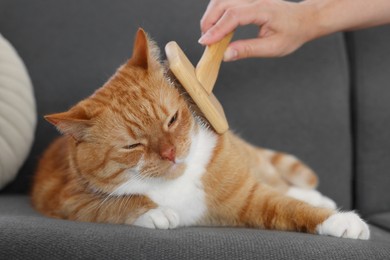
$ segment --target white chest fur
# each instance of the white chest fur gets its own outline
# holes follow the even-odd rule
[[[207,209],[205,198],[205,194],[202,181],[202,177],[205,172],[205,169],[210,160],[217,139],[214,133],[201,128],[198,133],[192,137],[192,142],[189,154],[185,160],[187,167],[183,175],[173,180],[165,180],[161,178],[153,178],[141,179],[133,178],[121,185],[114,191],[113,195],[136,194],[146,195],[162,208],[167,208],[172,210],[178,215],[179,221],[178,226],[187,226],[195,224],[205,213]]]

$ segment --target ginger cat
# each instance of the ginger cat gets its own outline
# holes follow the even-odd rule
[[[158,49],[141,28],[136,36],[133,54],[126,64],[122,65],[111,79],[91,96],[80,102],[66,112],[45,116],[47,120],[58,128],[64,135],[51,144],[41,159],[32,188],[32,201],[35,208],[47,216],[72,220],[126,224],[163,229],[197,225],[249,227],[301,232],[359,239],[369,239],[369,228],[356,213],[341,213],[335,210],[335,203],[314,190],[317,184],[317,177],[309,168],[292,156],[252,146],[230,132],[220,135],[215,134],[200,117],[191,110],[184,93],[169,80],[166,68],[158,59]]]

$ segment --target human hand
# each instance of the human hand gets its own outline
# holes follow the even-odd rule
[[[201,26],[202,36],[198,42],[204,45],[209,45],[219,41],[227,34],[239,26],[254,24],[259,26],[259,32],[256,39],[237,40],[231,43],[227,49],[224,56],[224,61],[231,61],[244,58],[253,57],[268,57],[283,56],[289,54],[314,37],[315,32],[313,32],[311,27],[314,19],[314,11],[310,5],[288,2],[281,0],[211,0],[204,15],[201,20]]]

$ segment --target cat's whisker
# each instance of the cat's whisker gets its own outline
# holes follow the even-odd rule
[[[123,204],[123,209],[120,209],[121,213],[123,210],[125,213],[128,206],[129,201],[133,195],[131,194],[129,195],[124,196],[124,198],[122,198],[122,199],[124,203]]]
[[[122,210],[123,207],[124,209],[126,205],[125,201],[126,197],[126,195],[122,195],[120,199],[120,204],[118,210],[119,208],[119,212],[123,211]]]
[[[110,193],[108,193],[108,194],[102,201],[102,202],[97,205],[97,211],[99,211],[105,202],[112,196],[113,196],[114,191]]]
[[[130,181],[135,182],[141,182],[145,180],[146,178],[151,177],[145,173],[147,173],[148,172],[144,172],[141,174],[138,173],[134,175],[132,179],[130,179]]]

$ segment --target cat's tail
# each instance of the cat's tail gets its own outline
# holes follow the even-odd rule
[[[268,150],[267,153],[269,159],[271,163],[286,181],[292,185],[295,186],[308,189],[315,189],[318,184],[318,178],[316,174],[306,165],[294,156],[287,154]]]

